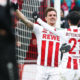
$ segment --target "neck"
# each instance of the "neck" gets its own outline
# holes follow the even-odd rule
[[[78,24],[76,25],[70,24],[70,26],[78,26]]]
[[[52,27],[56,26],[54,25],[56,24],[51,24],[47,23]]]

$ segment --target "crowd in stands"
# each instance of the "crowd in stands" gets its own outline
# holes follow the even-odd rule
[[[78,11],[80,11],[80,0],[61,0],[61,10],[63,13],[64,17],[61,16],[61,27],[64,28],[65,28],[65,25],[68,29],[69,27],[69,26],[67,22],[66,18],[70,11],[75,11],[73,10]],[[44,20],[44,14],[43,13],[47,6],[47,4],[44,4],[48,1],[47,0],[43,0],[41,3],[41,7],[39,8],[40,10],[39,9],[40,12],[39,13],[41,18]],[[51,0],[51,5],[53,8],[54,4],[54,0]],[[67,23],[64,23],[65,22]],[[63,24],[62,25],[62,23],[63,23]]]
[[[66,25],[66,28],[70,28],[69,27],[67,20],[67,14],[68,16],[69,12],[74,11],[80,11],[80,0],[61,0],[61,13],[62,11],[64,16],[61,16],[61,27],[64,28],[65,28]],[[79,25],[80,27],[80,24]]]

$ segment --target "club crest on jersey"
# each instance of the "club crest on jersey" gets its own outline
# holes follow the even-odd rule
[[[53,33],[44,28],[42,32],[44,33],[53,34]]]

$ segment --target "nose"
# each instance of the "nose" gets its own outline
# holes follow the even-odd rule
[[[52,18],[56,17],[52,15],[51,18]]]

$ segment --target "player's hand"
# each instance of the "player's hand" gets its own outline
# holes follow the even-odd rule
[[[63,43],[60,49],[61,52],[64,53],[69,52],[71,48],[71,46],[66,44],[65,42],[64,45]]]
[[[38,17],[39,19],[39,15],[36,11],[34,12],[33,12],[32,16],[35,21],[37,21]]]
[[[11,8],[15,9],[14,10],[15,12],[18,8],[18,3],[12,3],[11,1]]]

